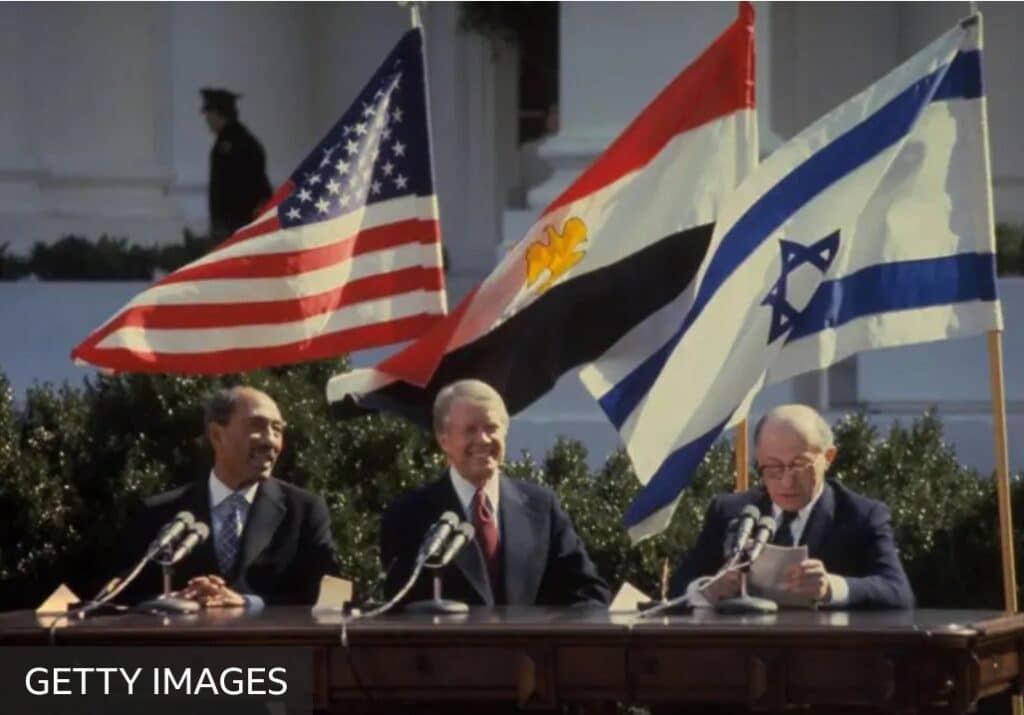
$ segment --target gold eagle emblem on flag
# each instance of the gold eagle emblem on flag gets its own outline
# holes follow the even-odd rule
[[[548,240],[538,239],[531,244],[525,254],[527,269],[527,286],[532,288],[541,278],[546,276],[546,280],[536,288],[538,294],[544,293],[563,275],[581,260],[585,254],[585,249],[577,250],[587,241],[588,235],[587,227],[583,220],[577,217],[571,217],[565,221],[560,232],[552,225],[547,225],[544,230]]]

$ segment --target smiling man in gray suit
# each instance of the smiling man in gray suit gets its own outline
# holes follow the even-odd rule
[[[385,565],[393,563],[386,586],[388,594],[394,594],[408,578],[424,535],[446,510],[461,515],[475,526],[475,540],[460,552],[444,576],[444,596],[473,605],[570,605],[584,603],[607,604],[610,592],[591,561],[582,542],[553,492],[544,486],[518,480],[501,473],[509,418],[502,398],[492,387],[478,380],[460,380],[440,390],[434,404],[434,432],[451,466],[433,483],[395,500],[383,514],[381,530],[381,554]],[[431,599],[430,578],[422,573],[405,600]]]

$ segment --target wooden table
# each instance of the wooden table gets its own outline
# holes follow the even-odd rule
[[[104,616],[63,625],[52,632],[54,645],[219,645],[308,646],[312,652],[315,700],[319,707],[339,711],[397,701],[517,701],[525,707],[552,707],[565,703],[629,702],[638,704],[712,702],[745,704],[756,710],[780,709],[796,705],[866,707],[881,711],[965,713],[979,698],[1004,691],[1021,692],[1024,616],[980,611],[832,612],[791,611],[769,616],[724,616],[708,613],[645,619],[588,609],[528,608],[475,609],[467,616],[432,617],[396,614],[372,620],[345,621],[338,615],[313,615],[306,608],[269,608],[262,612],[212,611],[193,616],[160,617],[145,615]],[[48,643],[50,633],[33,613],[0,613],[0,646]]]

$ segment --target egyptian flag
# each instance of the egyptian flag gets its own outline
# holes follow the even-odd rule
[[[751,4],[741,3],[738,18],[693,63],[682,71],[639,115],[596,161],[543,212],[534,226],[479,286],[425,335],[379,365],[335,376],[328,382],[327,395],[342,415],[369,410],[394,411],[428,427],[433,399],[439,390],[456,379],[475,378],[485,381],[501,393],[511,414],[518,413],[546,393],[566,371],[597,360],[614,361],[616,351],[635,340],[662,343],[691,303],[690,284],[705,255],[719,209],[725,197],[753,167],[757,158],[754,75],[754,16]]]

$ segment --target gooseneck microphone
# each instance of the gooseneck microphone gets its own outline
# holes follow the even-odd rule
[[[160,551],[170,546],[195,526],[196,522],[194,515],[188,511],[181,511],[169,522],[164,525],[147,548],[146,559],[151,558]]]
[[[439,567],[446,566],[462,548],[473,540],[475,533],[475,528],[471,523],[463,521],[458,527],[449,540],[446,547],[439,560]]]
[[[758,521],[746,552],[748,564],[752,564],[761,554],[766,544],[771,540],[775,533],[777,527],[775,519],[768,515],[761,517]]]
[[[205,523],[199,522],[193,526],[179,543],[169,560],[169,564],[176,564],[195,549],[197,546],[206,541],[209,535],[209,528]]]
[[[727,538],[732,544],[732,548],[728,558],[727,567],[732,567],[741,559],[751,535],[758,520],[761,516],[760,512],[755,505],[746,505],[737,520],[735,535],[734,540]]]
[[[437,555],[453,530],[458,526],[460,519],[453,511],[445,511],[430,529],[425,537],[418,554],[417,563],[423,563]]]

